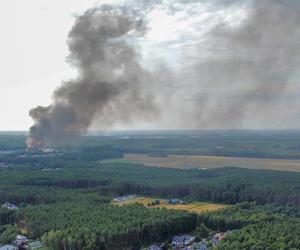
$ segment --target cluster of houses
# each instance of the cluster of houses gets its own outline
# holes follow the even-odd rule
[[[129,195],[125,195],[116,197],[112,200],[115,202],[121,202],[126,201],[128,200],[137,198],[137,195],[133,194]]]
[[[39,241],[31,241],[25,236],[21,235],[17,235],[15,240],[11,243],[13,244],[8,244],[1,246],[0,245],[0,250],[20,250],[37,249],[42,248],[42,243]]]
[[[6,202],[0,207],[5,208],[11,210],[18,210],[19,209],[15,204],[7,202]]]
[[[190,244],[194,241],[196,237],[195,236],[187,235],[175,235],[174,237],[173,235],[172,242],[172,246],[186,246]]]
[[[175,250],[206,250],[207,248],[207,243],[204,241],[199,242],[201,241],[196,242],[195,240],[196,238],[195,236],[187,235],[181,235],[177,236],[173,236],[172,243],[172,249]]]
[[[209,244],[215,247],[216,246],[224,239],[229,232],[225,232],[227,233],[219,233],[215,234],[211,237],[212,238],[199,240],[199,238],[194,236],[185,234],[186,235],[177,235],[173,236],[171,241],[170,241],[169,245],[162,244],[160,245],[155,244],[148,247],[143,250],[161,250],[165,249],[180,250],[207,250]]]
[[[207,248],[206,244],[205,244],[202,242],[196,242],[196,237],[191,235],[185,235],[177,235],[173,236],[171,241],[170,241],[169,245],[162,244],[160,245],[152,245],[145,249],[148,250],[161,250],[165,249],[180,250],[206,250]]]

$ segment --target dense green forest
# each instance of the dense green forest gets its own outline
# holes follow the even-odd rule
[[[295,144],[298,135],[291,136],[278,134],[271,136],[269,141],[264,133],[253,135],[248,134],[230,136],[199,135],[193,140],[194,134],[166,134],[167,139],[156,138],[157,135],[137,135],[130,137],[122,135],[106,136],[84,136],[78,146],[47,151],[27,151],[23,148],[25,136],[15,135],[0,135],[0,203],[11,202],[18,206],[20,210],[10,210],[0,207],[0,245],[11,242],[17,234],[25,230],[30,238],[41,240],[46,248],[56,250],[79,249],[138,249],[142,246],[157,242],[170,244],[171,235],[186,233],[209,239],[214,233],[230,231],[227,237],[216,247],[209,243],[210,249],[300,249],[299,241],[300,231],[300,173],[293,172],[262,170],[254,170],[230,167],[214,169],[173,169],[153,167],[129,163],[103,162],[103,159],[122,158],[123,153],[144,151],[150,154],[175,152],[192,154],[198,152],[202,147],[196,147],[196,143],[207,144],[208,154],[221,140],[233,146],[226,148],[238,154],[237,146],[244,150],[248,139],[248,150],[273,153],[269,157],[279,156],[277,148],[291,148],[283,152],[285,158],[296,158],[296,149],[291,146]],[[111,204],[113,196],[135,194],[161,198],[180,198],[187,202],[200,201],[235,204],[228,209],[198,214],[162,209],[154,209],[137,205],[117,207]],[[272,144],[282,145],[269,151]]]
[[[247,249],[256,249],[260,250],[271,249],[269,250],[286,249],[293,250],[300,249],[300,238],[298,233],[300,232],[300,222],[295,223],[294,221],[287,219],[279,219],[275,221],[264,221],[260,223],[252,225],[249,225],[234,233],[233,233],[224,239],[216,249],[230,249],[234,250]]]
[[[300,159],[300,130],[284,130],[198,130],[180,131],[134,131],[96,132],[92,135],[88,134],[82,137],[80,141],[76,144],[72,145],[72,150],[75,148],[93,148],[97,147],[112,148],[123,153],[142,153],[156,155],[181,154],[194,155],[207,155],[230,156],[266,158]],[[0,150],[24,150],[25,145],[26,135],[20,133],[16,135],[12,133],[8,135],[4,133],[0,133]]]
[[[0,178],[0,202],[9,199],[16,202],[31,199],[34,203],[39,199],[35,197],[40,195],[40,193],[36,195],[34,189],[43,187],[49,189],[49,188],[74,189],[92,189],[102,195],[114,195],[130,193],[135,193],[144,195],[168,197],[178,197],[190,200],[209,201],[228,203],[233,204],[237,202],[248,201],[255,201],[260,204],[268,203],[293,204],[300,204],[300,173],[270,171],[268,170],[254,170],[234,168],[225,168],[205,170],[189,170],[148,167],[140,165],[129,164],[105,163],[74,161],[60,161],[56,160],[53,164],[49,161],[45,164],[41,163],[36,165],[13,165],[9,168],[2,170]],[[25,194],[22,190],[28,190]],[[12,189],[12,185],[17,186]]]
[[[41,237],[44,233],[43,240],[51,249],[81,249],[86,246],[90,249],[94,246],[102,246],[103,249],[121,249],[127,246],[139,246],[149,243],[163,240],[174,234],[190,232],[196,227],[196,215],[183,212],[171,211],[164,209],[147,209],[140,205],[121,207],[108,204],[86,203],[76,203],[68,202],[66,203],[58,203],[50,205],[30,206],[26,208],[24,212],[30,234],[34,237]],[[65,246],[60,246],[60,244],[65,244]]]
[[[219,230],[232,229],[241,229],[239,230],[235,230],[224,239],[217,248],[218,250],[229,249],[237,250],[242,249],[254,249],[263,250],[268,249],[272,250],[283,249],[300,249],[300,223],[299,208],[287,206],[274,205],[256,206],[258,205],[244,203],[224,211],[210,213],[200,216],[200,221],[203,221],[207,227]]]

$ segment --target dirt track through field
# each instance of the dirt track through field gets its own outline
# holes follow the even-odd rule
[[[230,157],[208,156],[199,156],[191,155],[193,156],[181,155],[171,155],[167,157],[150,157],[144,154],[124,154],[124,160],[126,161],[138,163],[150,166],[166,167],[171,168],[191,168],[195,167],[205,169],[224,167],[226,166],[247,168],[254,169],[265,169],[272,170],[291,171],[295,171],[300,172],[300,160],[271,159],[252,158]]]

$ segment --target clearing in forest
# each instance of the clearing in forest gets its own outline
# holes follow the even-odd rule
[[[141,204],[145,206],[145,207],[154,208],[158,208],[156,207],[162,208],[178,210],[182,210],[190,212],[194,212],[198,213],[217,210],[229,207],[231,205],[220,204],[201,202],[194,202],[183,204],[169,204],[169,200],[163,199],[159,199],[147,197],[137,197],[135,198],[120,202],[114,202],[112,203],[120,206],[136,204]],[[155,204],[155,201],[159,201],[159,204]]]

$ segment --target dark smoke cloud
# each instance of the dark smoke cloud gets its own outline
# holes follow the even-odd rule
[[[299,97],[300,57],[300,2],[296,0],[191,0],[187,1],[177,0],[169,1],[157,0],[143,1],[130,1],[121,7],[107,6],[90,9],[78,18],[68,37],[70,53],[68,60],[78,71],[78,78],[63,83],[54,93],[52,106],[46,107],[38,107],[29,112],[35,122],[31,130],[28,142],[29,147],[58,144],[72,141],[93,124],[98,124],[97,128],[108,128],[116,123],[129,124],[138,121],[147,121],[159,128],[300,128],[300,101]],[[151,58],[146,58],[147,64],[139,52],[146,47],[142,43],[138,45],[138,37],[145,39],[148,30],[147,15],[154,9],[164,10],[175,18],[178,12],[181,19],[191,18],[191,31],[183,31],[177,41],[164,41],[155,48],[161,54],[149,55],[157,58],[151,63]],[[221,17],[224,11],[233,12],[237,10],[245,10],[245,16],[234,25]],[[203,4],[207,6],[208,18],[201,19],[195,24]],[[206,30],[201,22],[215,20]],[[163,57],[170,52],[176,52],[164,61]],[[145,69],[145,65],[150,65],[151,71]]]
[[[87,129],[97,115],[105,126],[120,120],[128,123],[133,119],[144,119],[149,117],[157,111],[154,99],[149,89],[152,77],[140,64],[140,55],[131,40],[131,36],[141,36],[146,30],[145,25],[139,14],[124,7],[102,6],[87,11],[78,18],[68,37],[68,42],[70,53],[68,60],[78,71],[78,78],[63,83],[53,94],[53,104],[48,107],[37,107],[29,112],[35,123],[30,129],[30,135],[27,141],[28,147],[46,146],[70,142]]]

